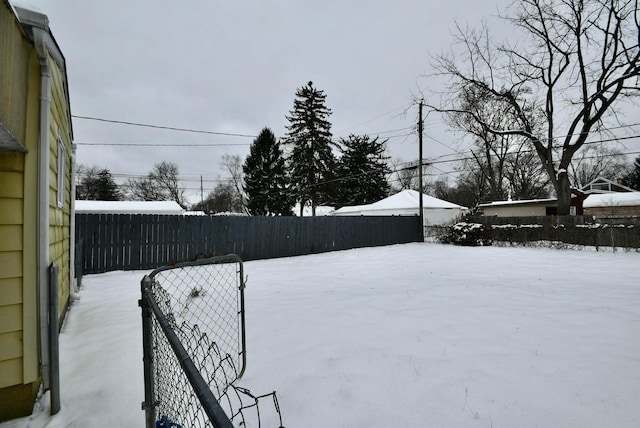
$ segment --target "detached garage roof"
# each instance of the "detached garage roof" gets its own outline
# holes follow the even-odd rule
[[[99,201],[75,200],[75,213],[118,214],[182,214],[186,211],[175,201]]]
[[[615,193],[593,194],[589,195],[583,204],[583,208],[609,207],[618,206],[640,206],[640,192],[613,192]]]
[[[370,205],[371,208],[383,209],[402,208],[419,208],[420,201],[419,198],[420,192],[413,190],[405,190]],[[423,195],[423,208],[441,208],[462,209],[466,209],[465,207],[446,201],[424,194]]]
[[[481,204],[477,205],[481,208],[499,207],[506,206],[534,205],[554,205],[557,203],[557,199],[553,198],[549,198],[545,199],[539,199],[523,200],[501,201],[496,201],[488,203]]]
[[[420,193],[414,190],[404,190],[400,192],[374,203],[368,205],[350,206],[340,208],[335,213],[339,214],[352,212],[371,211],[379,211],[402,210],[413,209],[418,210],[420,202],[419,197]],[[467,210],[465,207],[452,203],[424,194],[423,195],[423,209],[448,209]]]

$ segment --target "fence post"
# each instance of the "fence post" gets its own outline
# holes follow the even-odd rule
[[[155,397],[153,377],[153,350],[152,327],[152,312],[146,299],[145,294],[145,290],[151,287],[152,279],[146,274],[141,282],[141,299],[138,301],[142,311],[143,355],[145,400],[142,404],[142,408],[145,412],[146,428],[154,428],[156,419],[155,410]]]

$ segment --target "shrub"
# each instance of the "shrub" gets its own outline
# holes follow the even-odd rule
[[[472,223],[460,222],[448,228],[446,232],[439,237],[441,243],[467,246],[482,246],[491,245],[492,242],[484,225],[477,223]]]

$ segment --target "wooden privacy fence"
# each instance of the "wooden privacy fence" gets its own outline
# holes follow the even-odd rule
[[[76,214],[76,244],[82,247],[82,273],[86,274],[120,270],[153,269],[158,266],[233,253],[239,255],[245,261],[316,253],[362,247],[378,246],[421,241],[420,221],[418,216],[342,217],[254,217],[100,214]]]
[[[468,216],[463,220],[467,222],[484,224],[488,238],[495,241],[512,242],[552,241],[585,246],[629,248],[640,248],[640,217],[624,217],[596,218],[592,216],[553,216],[531,217],[512,217]]]

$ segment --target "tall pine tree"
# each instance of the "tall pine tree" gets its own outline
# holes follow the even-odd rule
[[[250,152],[243,165],[244,179],[245,183],[244,188],[247,198],[247,207],[251,215],[291,215],[292,199],[288,193],[287,177],[285,169],[285,160],[280,146],[271,130],[265,127],[251,145]]]
[[[386,177],[390,172],[385,154],[385,141],[379,141],[377,137],[372,139],[367,135],[351,135],[346,139],[341,139],[342,151],[342,156],[339,162],[339,174],[340,184],[338,192],[338,206],[344,206],[370,204],[388,196],[390,187]]]
[[[285,141],[290,148],[288,162],[292,193],[300,204],[301,215],[305,205],[310,203],[312,208],[312,215],[315,215],[315,210],[318,205],[331,202],[331,180],[333,180],[336,166],[336,159],[332,151],[331,130],[331,124],[328,119],[332,112],[325,104],[326,96],[323,91],[314,88],[311,81],[307,85],[297,90],[293,108],[286,118],[291,123],[287,127],[288,133]]]

